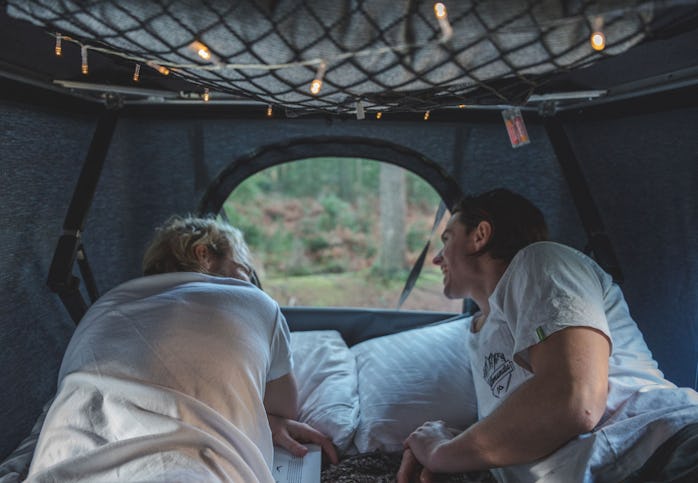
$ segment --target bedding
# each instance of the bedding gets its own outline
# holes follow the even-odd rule
[[[290,341],[299,394],[299,412],[298,419],[311,425],[331,437],[342,459],[339,464],[324,467],[322,475],[322,482],[393,482],[399,465],[403,439],[423,421],[442,418],[455,428],[463,428],[476,419],[475,400],[463,390],[471,376],[467,369],[463,331],[468,330],[470,317],[458,316],[436,324],[370,339],[350,347],[337,330],[292,331]],[[22,480],[27,471],[43,419],[43,413],[37,421],[32,432],[21,445],[0,467],[0,483],[13,483]],[[451,482],[492,482],[490,472],[479,473],[445,476],[436,481]]]
[[[293,355],[294,372],[298,386],[299,406],[299,420],[310,425],[331,437],[341,456],[350,448],[359,420],[359,403],[356,373],[355,358],[337,330],[291,332],[291,347]]]
[[[448,321],[368,340],[352,347],[351,351],[356,357],[360,407],[359,425],[354,440],[357,450],[362,453],[376,451],[393,452],[402,451],[402,442],[410,433],[424,422],[430,420],[443,420],[452,428],[463,429],[478,419],[475,396],[466,389],[472,386],[472,376],[469,369],[466,353],[466,333],[470,324],[470,317],[459,316]]]

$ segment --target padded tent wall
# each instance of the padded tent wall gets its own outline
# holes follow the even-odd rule
[[[570,123],[567,130],[583,169],[593,196],[601,210],[605,226],[624,272],[625,280],[622,286],[632,314],[638,323],[653,354],[667,377],[680,386],[698,387],[698,137],[695,132],[698,121],[698,108],[683,108],[652,114],[625,116],[591,115],[583,121]]]
[[[2,401],[0,408],[0,458],[10,452],[30,430],[43,405],[54,394],[56,376],[63,353],[74,328],[74,324],[58,298],[45,284],[58,236],[62,233],[62,226],[67,208],[94,130],[96,117],[88,114],[68,116],[54,109],[42,108],[34,104],[24,104],[0,100],[0,174],[2,178],[0,194],[0,247],[0,378]]]

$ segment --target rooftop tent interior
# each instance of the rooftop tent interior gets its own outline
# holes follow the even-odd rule
[[[219,197],[261,166],[319,155],[351,153],[404,166],[429,180],[447,201],[454,201],[453,183],[466,194],[504,186],[521,193],[541,208],[549,223],[552,239],[586,251],[595,236],[607,241],[632,313],[666,377],[680,386],[698,387],[698,138],[698,7],[691,2],[665,2],[667,16],[656,15],[638,44],[578,69],[565,69],[533,87],[536,97],[489,100],[490,88],[470,108],[458,108],[461,101],[427,89],[407,97],[406,104],[388,104],[381,118],[358,115],[356,102],[313,105],[291,99],[288,109],[272,91],[221,93],[221,102],[214,102],[221,79],[207,81],[183,76],[166,80],[144,70],[143,93],[119,88],[116,78],[133,67],[111,53],[89,52],[98,88],[66,88],[55,79],[81,79],[78,47],[73,47],[73,65],[53,56],[55,25],[42,26],[8,15],[5,7],[18,2],[0,2],[0,168],[2,172],[0,254],[1,307],[0,354],[2,396],[0,458],[6,457],[19,444],[54,391],[58,368],[75,324],[59,297],[47,285],[47,278],[69,208],[74,201],[85,209],[80,239],[99,294],[138,275],[142,254],[154,226],[170,215],[214,208]],[[500,114],[504,105],[520,105],[531,143],[513,149]],[[316,324],[301,310],[285,309],[292,328]],[[98,164],[94,193],[77,191],[93,163]],[[399,328],[400,313],[377,314],[371,323]],[[203,85],[210,86],[212,99],[208,102],[182,92],[201,93]],[[367,111],[387,100],[366,97]],[[324,321],[343,313],[329,308],[322,312]],[[274,104],[275,116],[266,117],[267,104]],[[440,36],[438,23],[432,22],[433,36]],[[325,82],[332,86],[331,68]],[[340,95],[345,87],[334,83]]]

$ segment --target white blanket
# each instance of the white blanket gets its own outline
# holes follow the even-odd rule
[[[190,273],[180,273],[141,278],[119,286],[100,299],[81,322],[68,347],[59,376],[59,390],[40,435],[29,475],[31,481],[115,481],[210,481],[271,482],[272,440],[263,405],[265,383],[291,371],[288,328],[276,303],[257,288],[245,282]]]

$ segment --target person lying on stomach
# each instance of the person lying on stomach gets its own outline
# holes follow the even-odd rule
[[[275,483],[271,471],[274,443],[301,457],[308,451],[302,443],[319,443],[332,462],[338,462],[335,448],[326,436],[297,420],[297,387],[292,371],[289,329],[277,303],[251,282],[256,280],[248,248],[239,230],[213,218],[173,217],[158,229],[143,259],[143,277],[123,283],[96,300],[79,324],[67,348],[59,373],[57,394],[47,414],[27,477],[31,481],[222,481]]]

